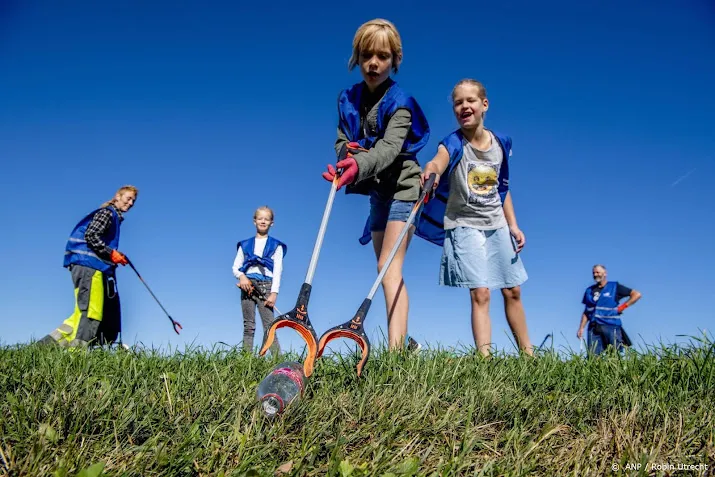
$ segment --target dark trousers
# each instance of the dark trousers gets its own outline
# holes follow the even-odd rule
[[[588,342],[588,350],[589,352],[597,355],[602,353],[610,345],[620,352],[623,348],[623,338],[621,326],[609,325],[595,323],[589,324],[587,340]]]
[[[247,351],[253,351],[254,338],[256,326],[255,311],[257,307],[261,319],[264,331],[269,328],[274,320],[274,311],[264,305],[264,299],[260,299],[255,292],[250,295],[241,289],[241,305],[244,323],[243,338],[243,349]],[[253,279],[249,279],[257,291],[266,299],[270,293],[272,281],[260,281]],[[280,353],[280,347],[277,336],[269,349],[274,356]]]

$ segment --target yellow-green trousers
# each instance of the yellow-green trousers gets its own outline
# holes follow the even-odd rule
[[[116,340],[121,330],[121,310],[114,272],[105,273],[88,267],[73,264],[69,267],[74,287],[75,301],[74,312],[56,329],[42,339],[41,343],[55,343],[65,347],[78,347],[82,346],[111,344]]]

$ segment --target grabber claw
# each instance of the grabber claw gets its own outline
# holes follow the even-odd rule
[[[171,322],[174,330],[176,334],[180,334],[179,330],[183,329],[181,325],[178,321],[174,320],[155,295],[148,285],[144,280],[128,257],[125,257],[127,262],[136,274],[141,282],[142,282],[151,295],[161,308],[167,316]]]
[[[437,175],[433,173],[428,178],[423,187],[419,200],[414,204],[405,224],[402,229],[371,289],[355,315],[351,320],[328,330],[321,337],[318,344],[317,358],[322,356],[325,347],[329,341],[339,338],[347,338],[355,340],[360,346],[362,350],[362,358],[357,366],[357,373],[359,377],[369,356],[370,346],[369,341],[363,329],[365,319],[371,304],[372,299],[391,263],[409,228],[413,222],[419,209],[428,201],[433,192],[433,187]]]
[[[370,350],[370,342],[364,330],[363,323],[371,302],[370,298],[364,300],[357,312],[351,320],[327,330],[320,338],[316,357],[321,357],[328,343],[334,339],[345,338],[354,340],[360,347],[362,352],[362,356],[356,367],[358,376],[361,376],[363,368],[369,358]]]
[[[325,208],[309,265],[305,280],[301,287],[295,308],[287,313],[279,315],[264,332],[263,344],[259,354],[263,357],[274,341],[277,329],[285,327],[291,328],[298,332],[307,344],[307,354],[303,364],[303,374],[308,378],[313,372],[316,358],[317,346],[317,336],[310,322],[308,314],[308,304],[311,292],[311,285],[330,214],[336,193],[339,174],[339,170],[333,179],[327,203]]]
[[[317,346],[317,336],[315,331],[310,322],[307,311],[307,305],[311,289],[311,285],[304,283],[301,289],[296,305],[294,309],[282,315],[278,316],[264,332],[263,346],[258,354],[263,357],[273,343],[275,339],[275,334],[277,330],[284,327],[295,329],[307,344],[307,354],[303,364],[304,370],[304,374],[307,378],[313,373],[316,356]]]

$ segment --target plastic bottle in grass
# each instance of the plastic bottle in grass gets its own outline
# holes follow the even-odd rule
[[[257,391],[257,398],[261,406],[263,413],[266,417],[273,418],[283,413],[288,406],[292,403],[300,400],[303,394],[307,378],[305,377],[302,364],[298,362],[284,362],[275,367],[263,380],[259,385]]]

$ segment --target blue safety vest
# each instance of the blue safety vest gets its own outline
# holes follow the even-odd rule
[[[365,137],[361,126],[360,109],[361,97],[366,86],[364,82],[358,83],[340,93],[338,100],[339,126],[341,130],[351,142],[358,142],[363,148],[370,149],[378,140],[383,138],[388,123],[393,114],[399,109],[408,109],[411,114],[411,126],[401,151],[401,157],[408,159],[416,160],[416,154],[425,146],[429,139],[430,131],[428,122],[422,110],[416,100],[402,89],[397,83],[390,79],[392,84],[381,99],[378,107],[377,122],[377,135]]]
[[[244,273],[252,266],[261,266],[273,272],[274,262],[272,257],[279,246],[283,246],[283,256],[287,256],[287,246],[281,241],[268,235],[264,249],[261,256],[254,254],[255,242],[255,236],[237,243],[237,250],[240,247],[244,255],[244,260],[242,266],[238,269]],[[261,275],[255,278],[263,279],[270,278],[265,276]]]
[[[590,323],[603,324],[614,326],[621,326],[622,322],[617,311],[618,304],[617,297],[617,290],[618,282],[608,281],[601,291],[598,297],[594,296],[598,288],[595,284],[587,288],[584,294],[585,313]]]
[[[447,168],[441,176],[434,198],[425,205],[416,225],[415,235],[420,237],[439,246],[443,245],[445,235],[444,226],[444,218],[448,199],[451,173],[463,156],[465,141],[461,130],[457,130],[444,138],[440,143],[447,149],[450,158]],[[498,181],[498,191],[502,205],[509,190],[509,160],[512,143],[511,137],[492,131],[503,153],[503,159],[500,169]]]
[[[350,142],[358,142],[363,148],[368,149],[374,146],[377,141],[383,138],[390,119],[398,109],[408,109],[411,114],[411,126],[398,159],[418,161],[417,154],[428,142],[430,134],[429,124],[422,110],[416,100],[402,89],[393,79],[387,79],[392,83],[381,99],[378,107],[377,120],[377,135],[366,137],[361,125],[360,110],[361,98],[366,84],[362,81],[342,91],[338,98],[339,126]],[[362,245],[370,243],[369,215],[364,226],[363,234],[359,240]],[[353,185],[346,187],[346,193],[355,193]]]
[[[85,233],[96,212],[102,209],[96,209],[85,217],[74,227],[66,244],[66,248],[64,258],[64,267],[68,267],[72,264],[80,265],[104,272],[114,272],[116,268],[116,264],[102,259],[89,247],[85,239]],[[109,248],[115,251],[118,247],[120,234],[120,222],[118,213],[112,205],[107,207],[112,213],[112,221],[109,229],[102,238]]]

